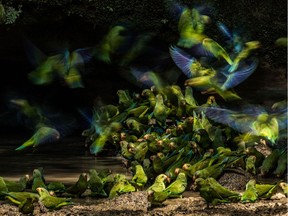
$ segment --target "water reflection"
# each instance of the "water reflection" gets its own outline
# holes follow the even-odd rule
[[[80,173],[85,172],[92,168],[99,169],[107,168],[111,169],[113,173],[118,173],[129,174],[122,163],[122,158],[113,156],[112,157],[92,156],[84,146],[84,141],[82,137],[77,137],[75,138],[67,138],[58,143],[46,144],[35,150],[34,152],[30,149],[20,152],[13,150],[22,143],[26,139],[17,139],[17,141],[7,138],[0,138],[0,142],[1,146],[0,151],[0,176],[13,180],[19,179],[20,175],[27,174],[32,175],[33,169],[43,166],[45,179],[49,181],[61,181],[65,183],[70,183],[75,182],[78,178]]]

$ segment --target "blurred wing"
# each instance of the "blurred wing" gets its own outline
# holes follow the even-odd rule
[[[251,131],[250,127],[252,124],[256,119],[255,117],[251,115],[243,114],[230,110],[225,109],[221,108],[212,107],[208,108],[202,108],[198,109],[197,107],[197,113],[199,110],[203,110],[206,116],[214,121],[228,126],[242,133],[246,133]]]
[[[233,40],[233,36],[231,32],[229,30],[226,25],[225,25],[221,22],[217,21],[219,22],[216,23],[218,28],[222,33],[222,34],[231,40]]]
[[[214,55],[210,52],[205,49],[201,43],[197,44],[193,46],[190,48],[189,49],[189,54],[190,52],[192,56],[193,55],[195,58],[204,57],[214,57]]]
[[[254,61],[251,61],[250,64],[247,65],[246,63],[241,63],[236,71],[232,73],[228,74],[227,80],[224,83],[221,88],[221,89],[226,90],[234,87],[238,85],[248,78],[255,70],[257,67],[258,63],[255,59]]]
[[[172,46],[169,48],[170,54],[171,56],[176,65],[182,70],[185,75],[189,78],[193,77],[193,76],[190,69],[191,64],[195,61],[196,61],[196,59],[190,56],[185,52],[181,49],[176,47],[177,46]]]
[[[75,58],[73,58],[73,62],[75,65],[87,63],[88,62],[92,59],[94,50],[96,48],[88,47],[90,48],[85,48],[77,49],[73,52],[72,53],[72,54],[75,53]]]
[[[25,51],[27,55],[29,62],[35,67],[39,66],[42,63],[47,59],[47,55],[46,55],[38,48],[29,40],[25,38],[24,39],[24,45]]]
[[[135,79],[136,80],[131,80],[132,82],[141,88],[149,88],[154,85],[154,83],[149,76],[149,75],[148,71],[143,71],[139,69],[132,67],[131,68],[131,73]]]

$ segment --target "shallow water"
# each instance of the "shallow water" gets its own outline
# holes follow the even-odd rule
[[[81,137],[74,137],[66,138],[60,142],[47,144],[40,146],[34,151],[30,148],[26,150],[18,152],[14,150],[26,140],[24,137],[16,140],[15,138],[9,137],[0,138],[0,175],[6,179],[16,180],[21,176],[25,174],[32,176],[33,170],[38,167],[43,167],[44,171],[44,176],[47,181],[60,181],[64,183],[71,183],[76,181],[82,172],[88,172],[90,168],[98,169],[109,168],[114,173],[121,173],[129,175],[128,170],[123,166],[121,157],[109,156],[95,156],[90,154],[88,149],[84,145],[85,138]]]

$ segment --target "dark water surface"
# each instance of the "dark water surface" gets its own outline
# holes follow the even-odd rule
[[[34,151],[30,147],[26,150],[18,152],[14,150],[30,137],[17,138],[9,136],[7,137],[0,137],[0,175],[6,179],[10,179],[14,180],[19,179],[19,177],[25,174],[32,176],[33,169],[43,166],[45,179],[49,181],[61,181],[65,183],[71,183],[76,181],[82,172],[88,172],[90,168],[99,169],[108,168],[112,170],[113,173],[121,173],[129,175],[126,169],[123,165],[121,157],[111,156],[95,156],[90,154],[88,149],[84,145],[85,138],[81,137],[71,137],[63,139],[61,142],[47,144],[40,146]]]

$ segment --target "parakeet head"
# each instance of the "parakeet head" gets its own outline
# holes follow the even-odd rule
[[[40,196],[46,195],[50,195],[48,191],[44,188],[40,187],[39,187],[36,189]]]

